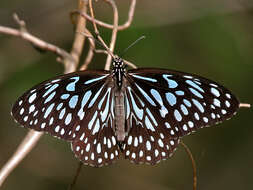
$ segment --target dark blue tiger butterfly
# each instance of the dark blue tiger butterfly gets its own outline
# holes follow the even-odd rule
[[[45,131],[54,136],[71,142],[73,153],[85,164],[98,167],[112,163],[119,158],[120,153],[135,164],[142,163],[155,164],[162,160],[172,156],[180,141],[180,138],[195,131],[200,128],[216,124],[232,117],[239,107],[239,101],[230,91],[217,83],[199,76],[171,70],[157,69],[140,69],[126,70],[122,59],[114,58],[112,71],[96,70],[81,71],[59,76],[41,83],[29,90],[20,97],[12,108],[12,115],[22,126],[38,131]]]

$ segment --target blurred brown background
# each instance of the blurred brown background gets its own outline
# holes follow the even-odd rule
[[[125,58],[133,62],[139,67],[157,67],[180,70],[201,75],[221,83],[233,91],[242,102],[253,103],[253,91],[252,87],[253,71],[253,0],[190,0],[167,1],[139,0],[137,4],[134,21],[130,28],[119,33],[116,45],[116,53],[122,52],[129,44],[142,35],[146,35],[146,39],[140,42],[127,52]],[[197,189],[206,190],[220,189],[239,190],[253,190],[253,173],[252,169],[253,147],[252,109],[241,109],[237,115],[230,120],[214,127],[203,129],[192,135],[183,138],[185,143],[190,147],[197,163],[199,185]],[[13,103],[24,91],[41,81],[61,73],[63,69],[61,65],[55,61],[55,55],[48,53],[42,54],[37,51],[28,43],[20,39],[0,34],[0,168],[7,161],[28,131],[18,126],[11,117],[9,113]],[[170,159],[154,166],[142,165],[134,165],[126,160],[121,160],[112,166],[100,168],[83,167],[82,171],[75,189],[111,189],[118,189],[125,190],[129,189],[184,190],[192,189],[192,170],[190,160],[180,145],[175,155]],[[1,189],[6,190],[27,189],[25,190],[66,189],[71,181],[77,166],[77,161],[70,149],[70,145],[66,142],[54,138],[48,135],[44,135],[36,147],[14,171],[9,177]],[[28,28],[31,33],[47,41],[69,50],[73,39],[73,27],[69,18],[69,12],[76,8],[77,1],[25,0],[0,0],[0,25],[16,27],[12,17],[13,12],[17,12],[21,18],[25,20]],[[97,18],[110,22],[112,17],[111,9],[100,0],[95,5]],[[127,16],[129,1],[122,0],[116,1],[120,14],[120,23],[124,22]],[[103,68],[105,61],[105,55],[96,55],[90,68]],[[110,31],[100,28],[100,32],[107,42],[110,38]]]

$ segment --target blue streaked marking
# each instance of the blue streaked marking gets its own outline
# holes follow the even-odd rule
[[[56,91],[55,91],[49,95],[46,99],[44,103],[45,104],[50,101],[52,100],[56,93]]]
[[[88,124],[88,128],[90,131],[94,123],[97,116],[98,112],[96,111],[93,116],[89,123]]]
[[[163,106],[163,102],[161,97],[158,91],[154,89],[151,89],[150,91],[153,96],[155,99],[160,105],[161,106]]]
[[[156,105],[149,95],[138,85],[135,83],[135,84],[140,91],[147,100],[148,102],[154,106],[156,106]]]
[[[103,122],[106,120],[106,119],[108,115],[109,111],[109,105],[110,101],[109,101],[111,90],[111,88],[110,88],[106,91],[109,93],[107,98],[106,105],[104,110],[101,114],[102,123]]]
[[[95,95],[91,101],[90,102],[88,106],[89,109],[91,106],[93,106],[94,103],[97,99],[101,92],[104,87],[104,84]]]
[[[93,135],[94,135],[98,132],[100,128],[100,123],[98,118],[96,121],[96,123],[93,129],[92,134]]]
[[[47,109],[44,115],[45,120],[51,112],[55,104],[56,103],[52,103]]]
[[[86,81],[84,84],[86,85],[100,80],[103,79],[109,75],[105,75],[97,78],[95,78],[91,79]]]
[[[168,84],[168,87],[171,88],[176,88],[178,85],[178,83],[174,80],[167,78],[171,76],[171,75],[164,74],[162,75],[165,80],[167,80]]]
[[[145,118],[145,124],[147,128],[148,129],[154,132],[155,130],[153,126],[147,116]]]
[[[192,100],[194,104],[199,110],[200,112],[204,113],[204,109],[200,102],[198,100],[194,99],[192,99]]]
[[[77,104],[78,100],[78,95],[74,95],[74,97],[73,95],[69,101],[69,107],[71,108],[75,108]]]
[[[133,107],[135,113],[140,120],[142,120],[143,116],[143,109],[138,108],[138,106],[137,106],[132,94],[131,89],[130,87],[127,87],[129,92]]]
[[[142,76],[134,74],[132,76],[139,79],[145,80],[151,82],[157,82],[157,80],[152,78]]]
[[[59,84],[55,84],[49,88],[44,94],[42,97],[45,97],[46,96],[54,90],[59,86]]]
[[[177,100],[174,94],[173,94],[169,92],[165,94],[166,96],[166,98],[168,102],[171,106],[174,106],[176,104]]]
[[[186,83],[195,88],[204,93],[204,90],[198,85],[194,82],[190,80],[186,80]]]
[[[155,125],[156,126],[158,126],[158,124],[153,115],[147,107],[146,110],[146,111],[149,116]]]
[[[31,103],[35,100],[37,93],[36,92],[34,93],[30,96],[28,100],[29,102],[30,103]]]
[[[73,77],[69,79],[74,79],[74,81],[68,84],[66,88],[67,91],[75,91],[75,86],[78,81],[79,81],[80,77],[76,76],[78,77]]]
[[[202,99],[203,99],[203,97],[198,91],[193,88],[190,87],[189,89],[191,92],[192,93],[196,96]]]
[[[129,101],[126,95],[125,95],[126,109],[126,119],[128,119],[130,115],[130,108]]]

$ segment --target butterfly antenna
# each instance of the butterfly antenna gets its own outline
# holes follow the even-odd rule
[[[141,40],[146,38],[144,35],[140,37],[131,44],[124,50],[120,56],[121,57],[132,47],[136,44]]]
[[[83,32],[78,31],[77,33],[79,33],[87,37],[88,38],[92,39],[93,40],[104,48],[105,48],[105,49],[108,53],[109,54],[113,57],[111,58],[115,58],[115,55],[113,54],[105,43],[106,42],[102,41],[99,39],[94,38],[94,37]]]

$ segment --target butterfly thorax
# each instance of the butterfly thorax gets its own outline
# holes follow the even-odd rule
[[[117,57],[113,59],[113,64],[112,62],[113,66],[112,71],[114,78],[115,76],[116,83],[119,89],[121,89],[124,75],[125,75],[126,69],[125,70],[125,65],[122,59],[118,57]]]

